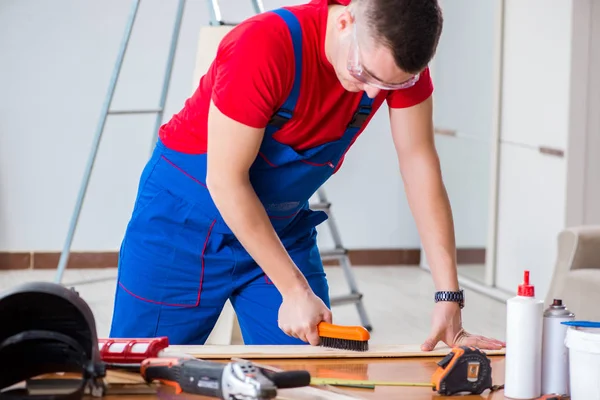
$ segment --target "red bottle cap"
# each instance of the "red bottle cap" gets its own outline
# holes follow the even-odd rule
[[[518,294],[519,296],[530,297],[534,297],[535,293],[534,285],[530,285],[529,280],[529,271],[525,270],[527,271],[524,271],[524,280],[522,284],[518,286]]]

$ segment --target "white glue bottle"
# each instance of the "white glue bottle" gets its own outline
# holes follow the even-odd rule
[[[518,295],[507,300],[505,372],[505,386],[504,391],[505,397],[513,399],[533,399],[541,396],[542,331],[543,325],[543,301],[535,299],[535,293],[534,286],[529,284],[529,271],[524,271],[524,281],[518,288]]]
[[[543,318],[543,337],[542,360],[542,394],[554,394],[569,395],[569,368],[568,349],[565,344],[565,338],[568,327],[561,322],[574,320],[575,316],[572,312],[567,309],[560,299],[554,299],[553,303],[544,311]]]

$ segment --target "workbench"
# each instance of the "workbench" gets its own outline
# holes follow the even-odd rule
[[[313,377],[321,377],[416,382],[430,382],[432,376],[441,357],[418,357],[416,358],[368,358],[346,359],[262,359],[251,360],[261,365],[266,365],[285,370],[291,370],[304,369],[309,371]],[[344,393],[364,399],[407,400],[477,399],[482,400],[505,400],[503,389],[493,393],[486,391],[482,395],[445,397],[433,392],[430,388],[416,387],[378,387],[374,389],[359,389],[336,387],[334,391]],[[175,395],[173,389],[169,387],[159,387],[157,395],[111,395],[104,398],[108,400],[136,400],[165,399],[174,400],[197,399],[204,399],[204,397],[183,394]],[[492,362],[493,384],[504,384],[504,357],[500,355],[488,356]],[[286,396],[286,390],[280,390],[281,398],[293,400],[297,397]]]

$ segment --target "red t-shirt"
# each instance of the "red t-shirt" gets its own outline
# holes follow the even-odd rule
[[[286,99],[292,87],[294,75],[294,55],[291,38],[286,24],[277,14],[267,12],[251,18],[239,24],[222,39],[215,59],[201,80],[196,91],[186,102],[182,110],[160,129],[159,136],[167,147],[183,152],[199,154],[206,152],[208,106],[211,98],[222,113],[239,122],[257,128],[265,127],[272,116]],[[309,3],[286,8],[295,14],[301,24],[303,44],[302,80],[299,97],[293,117],[274,135],[274,139],[298,150],[302,150],[340,139],[359,103],[363,92],[348,92],[340,85],[333,68],[325,56],[324,45],[328,5],[332,3],[347,5],[349,0],[313,0]],[[431,95],[433,88],[428,69],[422,73],[417,84],[409,89],[393,91],[381,91],[373,102],[373,115],[385,99],[390,108],[408,107],[420,103]]]

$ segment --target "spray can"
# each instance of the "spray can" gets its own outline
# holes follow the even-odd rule
[[[512,399],[533,399],[541,396],[542,331],[543,327],[543,301],[536,299],[534,287],[529,281],[529,271],[525,271],[523,284],[519,285],[517,295],[507,300],[506,342],[505,365],[505,387],[504,391],[505,397]]]
[[[569,385],[569,366],[568,349],[565,344],[565,338],[568,327],[561,322],[574,320],[575,316],[572,312],[567,309],[560,299],[554,299],[553,303],[545,310],[543,317],[542,382],[542,393],[549,394],[570,394]]]

